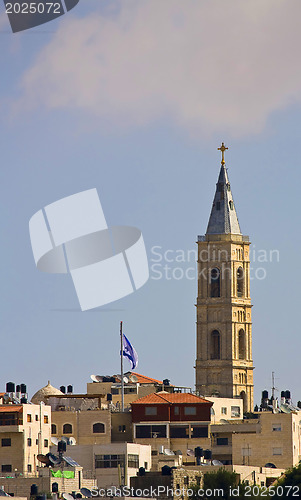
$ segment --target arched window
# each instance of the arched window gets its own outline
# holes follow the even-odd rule
[[[244,272],[242,267],[239,267],[237,270],[237,295],[238,297],[242,297],[243,296],[244,288]]]
[[[244,330],[241,329],[239,332],[238,337],[238,343],[239,359],[245,359],[246,355],[245,350],[245,334]]]
[[[51,424],[51,434],[56,434],[57,432],[57,428],[56,424]]]
[[[210,274],[210,297],[220,297],[220,270],[217,268],[212,268]]]
[[[229,205],[231,210],[235,209],[234,208],[234,204],[232,200],[230,202],[229,200]]]
[[[63,434],[72,434],[72,425],[68,423],[66,424],[64,424],[63,427]]]
[[[102,423],[96,423],[94,424],[93,425],[93,433],[104,433],[105,431],[105,425]]]
[[[210,344],[211,352],[211,359],[220,359],[220,334],[217,330],[213,330],[211,334],[211,340]]]

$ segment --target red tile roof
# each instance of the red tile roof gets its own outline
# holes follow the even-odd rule
[[[189,403],[193,404],[202,403],[208,403],[212,406],[213,403],[203,398],[201,398],[191,393],[168,393],[163,391],[158,393],[153,393],[143,397],[131,403],[132,404],[165,404],[169,403],[174,404]]]
[[[21,412],[23,408],[21,405],[0,405],[0,412]]]

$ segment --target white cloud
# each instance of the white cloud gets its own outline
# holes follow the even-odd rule
[[[78,20],[71,14],[64,16],[59,29],[49,44],[43,48],[34,63],[22,77],[22,105],[68,109],[77,109],[105,120],[111,126],[137,126],[147,124],[161,117],[168,118],[177,125],[195,133],[224,131],[233,136],[261,132],[270,113],[301,100],[301,68],[299,54],[301,35],[299,16],[300,9],[299,0],[175,0],[125,0],[116,19],[108,18],[97,12]]]

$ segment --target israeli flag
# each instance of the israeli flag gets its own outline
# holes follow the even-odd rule
[[[127,357],[129,360],[131,364],[131,369],[134,370],[138,365],[138,357],[137,353],[134,348],[131,344],[130,342],[124,334],[122,334],[123,336],[123,357]]]

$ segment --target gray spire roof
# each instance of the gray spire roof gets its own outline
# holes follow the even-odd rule
[[[216,191],[210,216],[207,229],[206,234],[241,234],[241,232],[234,204],[232,193],[225,164],[222,163],[217,184],[216,185]]]

